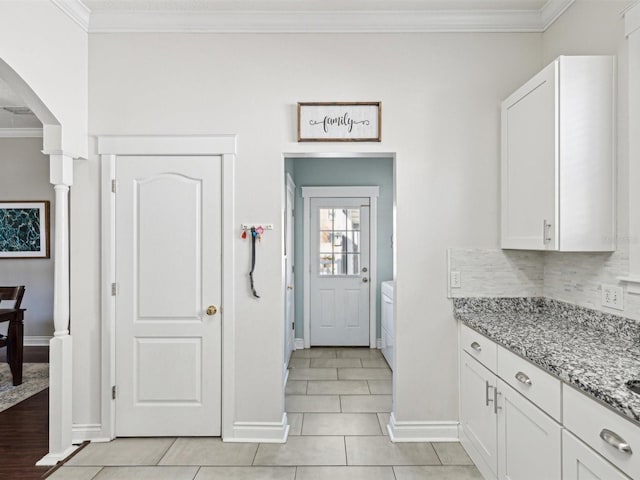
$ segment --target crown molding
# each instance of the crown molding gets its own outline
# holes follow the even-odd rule
[[[574,0],[548,0],[543,6],[540,11],[542,27],[543,32],[547,29],[576,1]]]
[[[0,138],[43,138],[43,128],[0,128]]]
[[[625,24],[625,35],[628,36],[640,28],[640,0],[638,0],[625,9],[623,13]]]
[[[425,10],[413,11],[403,10],[357,11],[148,11],[95,11],[90,15],[89,33],[145,32],[194,33],[401,33],[460,32],[542,32],[558,18],[575,0],[550,0],[539,10]]]
[[[85,31],[89,32],[90,16],[90,9],[80,0],[52,0],[50,1],[82,28]]]

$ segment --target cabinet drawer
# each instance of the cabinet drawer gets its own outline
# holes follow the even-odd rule
[[[563,480],[631,480],[607,461],[566,430],[563,430],[562,439],[562,448]]]
[[[463,324],[461,326],[461,345],[464,351],[468,352],[473,358],[475,358],[490,370],[496,373],[497,361],[497,344]]]
[[[565,385],[563,391],[564,426],[600,454],[625,473],[633,478],[640,478],[640,427],[612,411],[573,388]],[[628,452],[620,451],[614,444],[618,444],[621,450],[624,442],[628,445]],[[601,435],[609,440],[612,444],[603,439]]]
[[[511,386],[557,421],[561,422],[561,381],[527,361],[502,347],[498,347],[497,355],[498,375]]]

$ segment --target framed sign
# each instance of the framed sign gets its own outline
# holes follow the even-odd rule
[[[355,142],[381,142],[381,102],[300,102],[298,106],[298,142],[315,142],[319,141],[334,142],[338,141]]]
[[[0,203],[0,258],[50,258],[49,237],[49,201],[6,201]]]

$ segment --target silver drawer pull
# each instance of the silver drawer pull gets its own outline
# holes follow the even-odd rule
[[[620,451],[629,455],[633,454],[630,446],[624,439],[614,432],[607,429],[603,429],[600,433],[600,438],[606,442],[606,443]]]
[[[479,343],[474,341],[470,346],[476,351],[481,353],[482,349]]]
[[[495,388],[490,385],[488,381],[486,381],[485,384],[485,394],[486,406],[489,406],[489,404],[492,400],[493,401],[489,396],[489,391],[491,388]]]
[[[528,375],[520,371],[515,374],[515,378],[520,382],[527,385],[532,385],[532,382]]]

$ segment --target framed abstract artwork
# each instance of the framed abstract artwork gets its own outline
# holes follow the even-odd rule
[[[0,259],[17,258],[50,258],[49,228],[50,201],[0,201]]]

